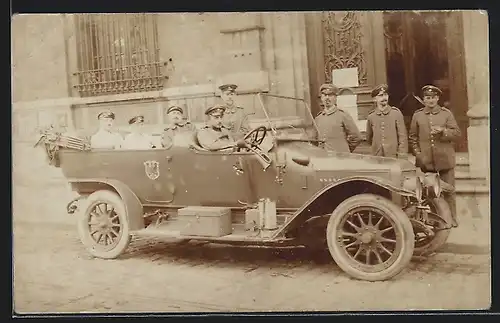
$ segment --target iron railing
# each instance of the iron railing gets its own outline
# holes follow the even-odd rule
[[[73,75],[77,76],[77,84],[73,86],[78,90],[81,96],[91,96],[160,90],[163,86],[165,77],[162,72],[163,68],[166,64],[159,61],[159,46],[156,14],[77,14],[75,19],[77,48],[78,71]]]

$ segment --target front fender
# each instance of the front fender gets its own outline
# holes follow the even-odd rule
[[[401,187],[394,186],[391,182],[378,178],[374,177],[364,176],[354,176],[350,177],[347,177],[340,180],[334,182],[326,186],[312,197],[314,200],[314,196],[318,196],[329,190],[334,187],[350,182],[360,181],[363,182],[374,184],[388,190],[401,195],[410,197],[415,196],[415,193],[411,190]]]
[[[113,189],[121,198],[124,202],[130,229],[131,231],[143,229],[144,228],[143,209],[142,204],[138,198],[127,185],[117,180],[102,178],[80,179],[71,178],[67,180],[72,186],[75,189],[80,192],[86,192],[90,193],[100,189]]]
[[[331,192],[350,184],[354,184],[361,187],[381,189],[403,196],[410,197],[415,197],[416,195],[413,191],[403,188],[394,186],[392,183],[378,178],[361,176],[354,176],[341,179],[326,186],[317,192],[290,217],[287,220],[273,235],[272,238],[276,238],[285,231],[302,220],[308,220],[301,217],[318,207],[314,204],[323,203],[319,200]],[[349,192],[346,198],[348,197],[366,192],[366,190],[355,191]],[[309,214],[313,216],[320,216],[324,214]],[[336,205],[331,207],[334,209]],[[337,205],[341,203],[341,200]]]

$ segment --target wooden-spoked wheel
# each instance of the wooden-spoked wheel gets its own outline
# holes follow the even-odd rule
[[[105,190],[101,190],[93,193],[88,197],[83,208],[78,221],[78,230],[80,239],[91,255],[100,258],[109,259],[116,258],[124,252],[130,243],[130,235],[125,206],[120,196],[113,192]]]
[[[327,240],[329,250],[333,258],[341,269],[354,278],[363,280],[374,281],[387,280],[399,274],[408,264],[412,258],[414,247],[414,234],[412,225],[406,214],[393,202],[381,196],[370,194],[360,194],[352,197],[344,201],[335,209],[330,218],[327,229]]]

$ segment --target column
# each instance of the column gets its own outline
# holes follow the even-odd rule
[[[483,176],[489,178],[489,160],[490,156],[489,127],[489,110],[490,106],[489,91],[489,52],[488,17],[486,11],[463,11],[463,23],[465,55],[465,65],[467,81],[467,92],[469,105],[469,109],[467,115],[469,118],[469,126],[467,130],[470,168],[471,173]]]

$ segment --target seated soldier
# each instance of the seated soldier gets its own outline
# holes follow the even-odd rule
[[[207,123],[197,132],[197,138],[199,142],[201,147],[210,150],[218,150],[222,148],[236,145],[236,142],[233,138],[229,130],[224,126],[223,121],[225,106],[221,105],[216,105],[208,108],[205,113],[208,117]]]
[[[169,124],[167,126],[164,130],[162,136],[162,144],[165,149],[171,146],[176,142],[178,144],[183,146],[187,146],[191,141],[192,136],[192,132],[195,128],[190,121],[185,121],[183,118],[183,109],[180,107],[175,105],[170,107],[167,111],[167,115]],[[191,134],[191,136],[180,136],[184,139],[189,138],[188,140],[177,140],[178,136],[175,135],[182,134]]]
[[[123,141],[122,148],[127,149],[146,149],[155,148],[153,142],[152,137],[149,135],[143,132],[144,118],[141,114],[140,116],[136,116],[130,119],[129,121],[131,133],[128,134]]]
[[[99,130],[93,135],[92,135],[90,140],[91,148],[96,149],[117,149],[121,147],[123,139],[120,133],[112,132],[112,128],[114,121],[116,115],[112,112],[107,110],[99,113],[97,117],[99,121]]]

